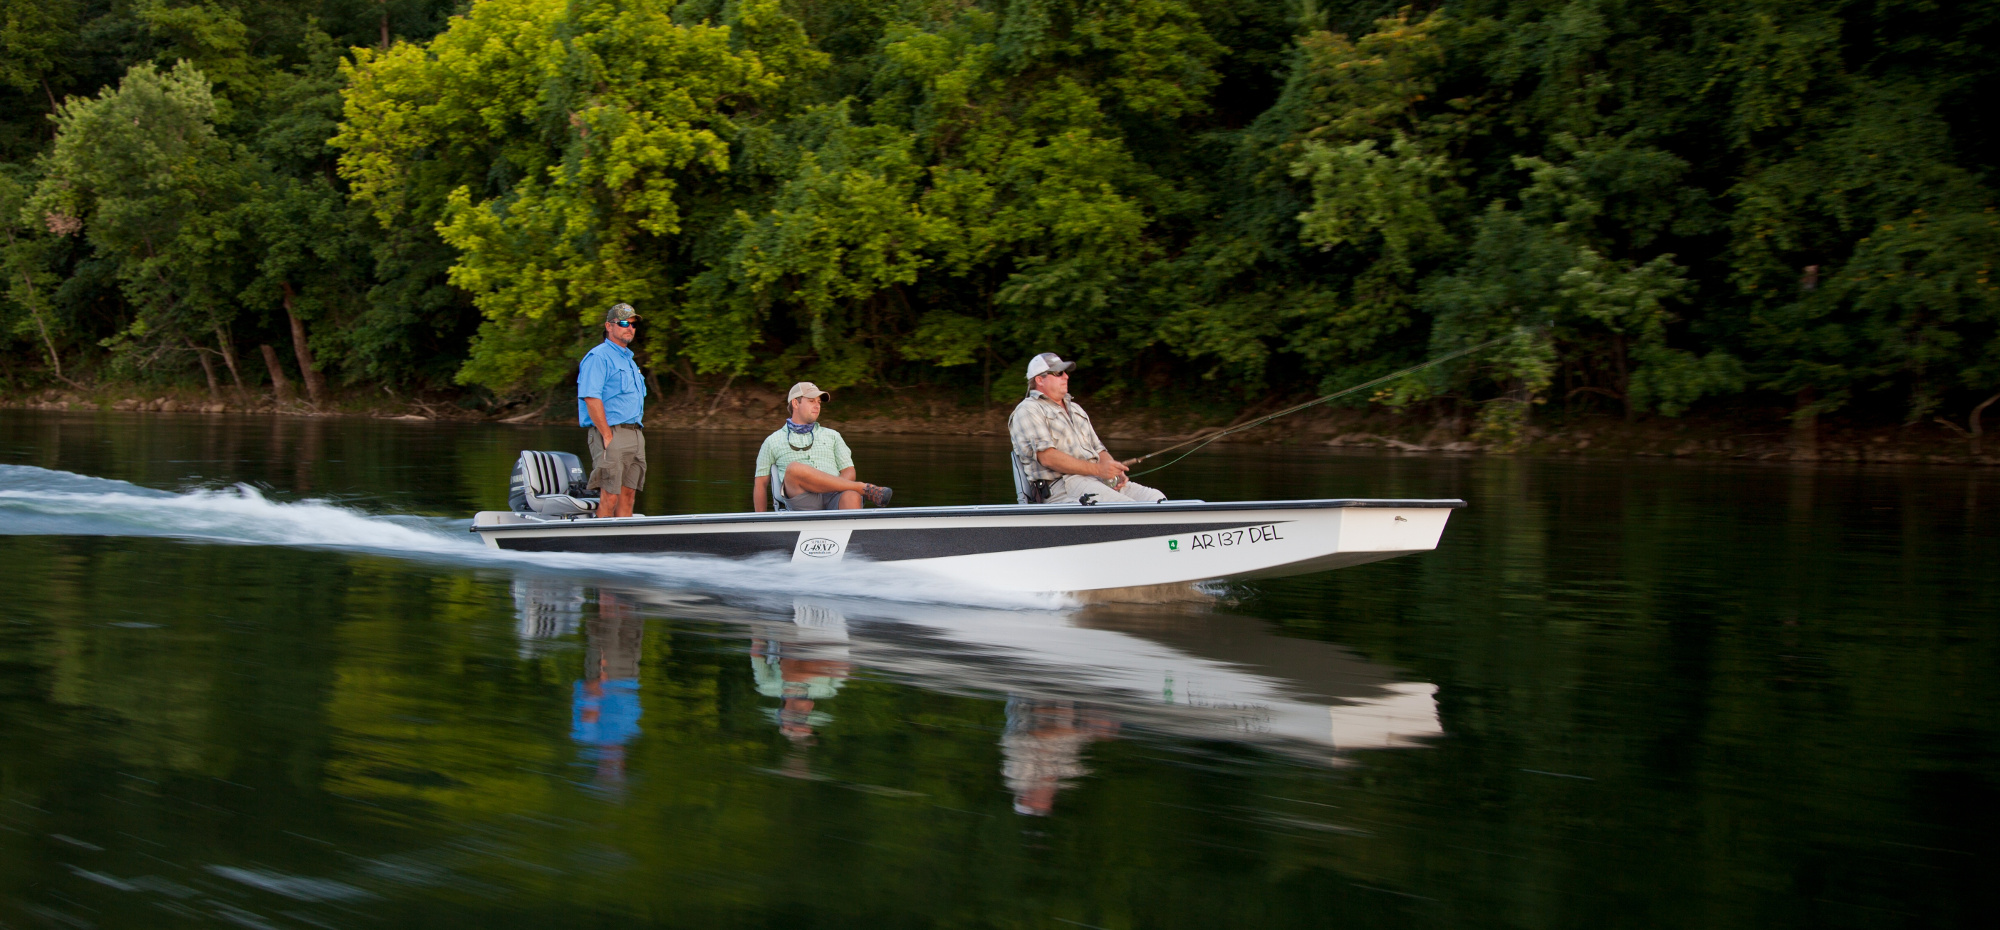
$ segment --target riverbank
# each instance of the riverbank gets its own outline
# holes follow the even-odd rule
[[[2000,443],[1987,442],[1977,455],[1964,433],[1935,423],[1900,426],[1859,425],[1836,417],[1823,418],[1815,436],[1793,431],[1781,411],[1749,411],[1735,417],[1648,418],[1630,422],[1612,416],[1586,415],[1531,426],[1518,446],[1504,450],[1476,441],[1466,420],[1375,407],[1310,409],[1219,439],[1222,443],[1369,448],[1409,454],[1509,454],[1596,458],[1661,457],[1709,460],[2000,465]],[[0,407],[20,409],[220,414],[551,424],[572,422],[568,404],[554,402],[538,410],[488,410],[464,397],[351,393],[320,407],[263,396],[217,402],[202,392],[102,389],[53,391],[0,399]],[[919,392],[846,394],[828,405],[825,422],[852,435],[883,434],[1003,435],[1011,405],[974,406]],[[1127,408],[1086,402],[1103,436],[1120,456],[1136,456],[1176,443],[1201,439],[1275,411],[1299,399],[1273,398],[1246,408],[1202,413],[1166,408]],[[738,385],[717,394],[691,397],[678,392],[648,404],[648,425],[667,429],[770,430],[781,416],[782,393],[765,385]]]

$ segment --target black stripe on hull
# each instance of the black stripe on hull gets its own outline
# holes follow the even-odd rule
[[[850,535],[846,554],[883,562],[1038,549],[1232,529],[1253,524],[1232,521],[1210,523],[1105,525],[1091,526],[1048,526],[928,528],[857,530]]]
[[[1229,522],[1076,526],[980,526],[976,527],[869,529],[852,531],[844,555],[882,562],[1041,549],[1235,529],[1262,523]],[[529,537],[499,537],[498,546],[509,550],[568,552],[596,554],[686,554],[737,558],[761,555],[791,555],[802,533],[795,531],[783,532],[583,534]]]
[[[500,537],[496,541],[500,549],[545,552],[569,552],[595,554],[661,554],[702,555],[738,558],[769,554],[790,557],[800,533],[792,531],[713,533],[655,533],[594,535],[576,534],[530,537]]]

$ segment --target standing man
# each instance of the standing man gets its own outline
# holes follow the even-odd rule
[[[885,507],[894,492],[889,488],[856,481],[852,454],[840,433],[818,423],[823,400],[830,396],[810,382],[801,382],[791,387],[787,397],[788,417],[784,425],[765,439],[757,455],[753,483],[753,510],[760,512],[770,510],[770,494],[781,496],[788,510],[859,509],[864,500]],[[772,469],[783,465],[782,487],[772,488]]]
[[[605,341],[588,352],[581,363],[578,379],[579,419],[587,431],[593,470],[587,486],[600,491],[597,517],[632,516],[637,492],[643,488],[647,465],[642,427],[643,404],[647,389],[629,346],[635,337],[638,315],[632,307],[620,302],[607,310],[604,323]]]
[[[1075,365],[1050,352],[1036,355],[1027,368],[1028,395],[1010,415],[1009,428],[1016,459],[1022,464],[1033,503],[1081,503],[1158,502],[1166,498],[1162,492],[1127,479],[1127,466],[1112,457],[1098,437],[1088,415],[1069,393],[1069,372]]]

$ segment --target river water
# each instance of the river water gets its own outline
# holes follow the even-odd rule
[[[2000,839],[2000,482],[1985,471],[1372,456],[1273,446],[1211,448],[1151,478],[1176,498],[1462,497],[1437,552],[1323,574],[1214,588],[1196,602],[1091,605],[930,585],[864,571],[814,581],[759,562],[496,554],[466,533],[471,511],[500,508],[518,448],[582,449],[575,428],[0,411],[0,877],[0,926],[494,927],[583,926],[1353,927],[1358,926],[1953,926],[1995,913]],[[895,486],[899,505],[1005,501],[1012,496],[999,439],[850,436],[865,479]],[[744,509],[757,435],[652,433],[644,513]]]

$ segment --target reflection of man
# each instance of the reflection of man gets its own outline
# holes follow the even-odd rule
[[[859,509],[864,500],[885,507],[894,492],[889,488],[856,481],[852,454],[840,433],[818,423],[823,400],[830,396],[808,381],[793,385],[787,396],[788,417],[783,426],[766,438],[758,453],[753,480],[753,510],[760,512],[770,509],[770,495],[777,494],[790,510]],[[782,487],[771,487],[774,466],[783,466]]]
[[[640,733],[639,662],[644,622],[621,597],[605,590],[599,592],[597,617],[586,624],[587,640],[585,677],[574,684],[572,740],[587,747],[584,755],[597,763],[597,781],[608,785],[623,781],[624,745]]]
[[[1001,741],[1004,760],[1001,774],[1014,797],[1014,810],[1023,815],[1044,816],[1051,814],[1056,793],[1090,771],[1081,762],[1083,750],[1091,743],[1116,736],[1117,722],[1068,701],[1041,701],[1010,696],[1006,708],[1007,723]]]
[[[754,637],[751,646],[751,656],[758,693],[782,700],[776,716],[780,732],[795,743],[806,744],[812,740],[816,728],[831,722],[831,715],[815,709],[815,703],[835,697],[851,670],[851,665],[844,659],[847,647],[785,642]]]
[[[605,340],[583,357],[578,376],[579,419],[587,431],[592,467],[588,487],[600,490],[597,517],[632,516],[637,492],[643,488],[647,465],[642,427],[643,404],[647,389],[629,346],[636,336],[637,312],[627,304],[619,303],[607,310],[604,324]]]
[[[1112,457],[1098,437],[1088,415],[1069,393],[1069,372],[1075,365],[1051,353],[1041,353],[1031,361],[1026,371],[1031,390],[1010,416],[1009,429],[1015,455],[1031,488],[1029,500],[1038,503],[1091,502],[1159,502],[1165,494],[1127,479],[1127,466]]]

